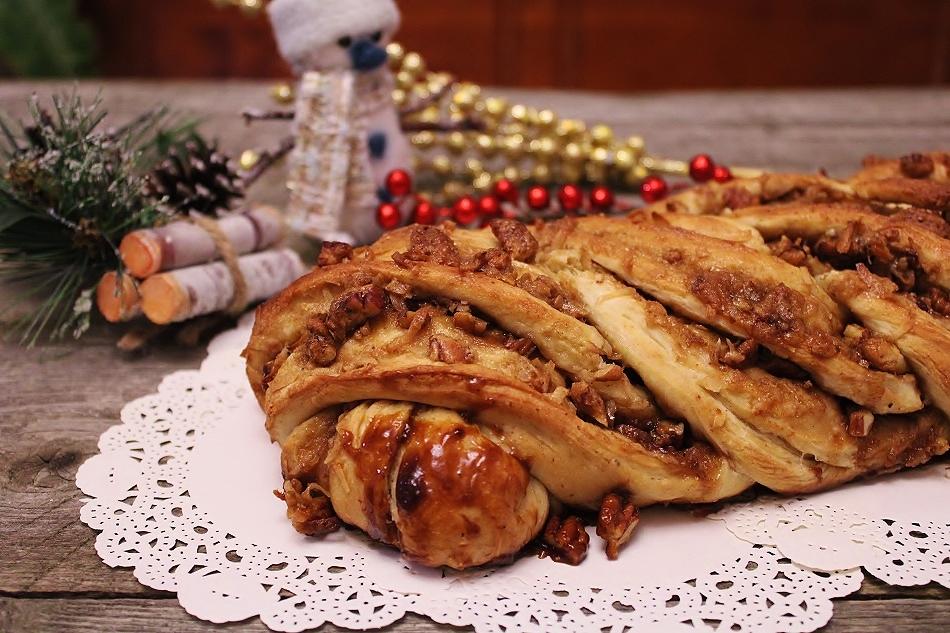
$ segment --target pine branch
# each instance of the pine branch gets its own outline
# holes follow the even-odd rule
[[[194,127],[166,127],[172,121],[166,108],[155,108],[121,127],[104,131],[99,129],[106,114],[98,97],[87,107],[75,93],[52,98],[52,112],[43,111],[35,95],[30,102],[31,121],[18,127],[3,121],[1,126],[3,146],[0,156],[0,281],[30,284],[15,297],[14,304],[36,299],[40,302],[7,329],[7,336],[16,336],[22,344],[34,345],[44,333],[54,338],[73,328],[80,334],[88,320],[88,291],[107,270],[121,269],[116,246],[128,230],[151,226],[163,216],[155,203],[144,196],[146,172],[151,166],[142,156],[157,155],[155,145],[161,140],[181,143],[182,130]]]

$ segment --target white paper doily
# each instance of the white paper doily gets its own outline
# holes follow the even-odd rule
[[[409,566],[394,551],[369,542],[355,531],[342,531],[324,539],[303,538],[293,531],[272,491],[281,485],[278,448],[270,444],[263,427],[263,417],[247,385],[240,353],[250,332],[250,320],[214,339],[201,369],[167,375],[156,393],[127,404],[120,423],[101,435],[98,454],[81,466],[76,483],[88,497],[80,513],[84,523],[99,531],[96,550],[109,566],[134,568],[135,577],[149,587],[177,592],[181,605],[196,617],[221,624],[257,616],[274,631],[303,631],[329,622],[350,629],[382,628],[412,611],[444,624],[473,626],[477,631],[773,631],[814,631],[832,616],[832,599],[859,590],[864,570],[891,584],[914,585],[936,581],[950,588],[950,506],[944,502],[950,489],[950,469],[946,463],[801,499],[762,499],[728,508],[705,520],[684,509],[647,508],[636,534],[615,563],[606,560],[600,539],[592,535],[589,558],[576,568],[526,556],[511,566],[469,573],[446,573]]]

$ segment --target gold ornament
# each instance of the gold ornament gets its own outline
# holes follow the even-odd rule
[[[240,169],[247,170],[253,169],[257,165],[261,158],[259,153],[252,149],[245,150],[240,156],[239,161]]]
[[[508,111],[508,105],[506,99],[495,97],[489,97],[484,102],[484,110],[486,114],[495,119],[501,119]]]
[[[432,169],[438,174],[444,176],[452,172],[452,165],[450,160],[447,156],[441,155],[433,158],[432,161]]]
[[[637,158],[634,154],[633,151],[627,148],[619,148],[614,155],[614,165],[619,169],[626,171],[632,168],[637,163]]]
[[[405,105],[408,99],[407,95],[405,91],[401,89],[394,89],[392,92],[392,97],[393,101],[397,106],[401,106]]]
[[[493,177],[487,172],[482,172],[474,178],[472,185],[475,190],[480,193],[487,193],[491,188],[493,184]]]
[[[592,142],[596,145],[602,147],[606,147],[613,141],[614,135],[612,130],[609,126],[602,124],[592,127],[590,133]]]
[[[495,143],[495,139],[491,136],[487,134],[479,134],[476,138],[476,144],[480,152],[485,156],[489,158],[493,156],[497,153],[497,147]]]
[[[464,152],[466,145],[465,135],[459,131],[455,131],[450,133],[446,140],[446,145],[451,152],[458,155]]]
[[[426,65],[421,56],[415,52],[412,52],[405,54],[401,67],[403,72],[406,72],[417,77],[425,73]]]
[[[405,56],[405,51],[402,45],[396,42],[392,42],[386,46],[386,51],[388,55],[389,59],[390,68],[394,70],[399,69]]]
[[[289,83],[280,83],[275,85],[271,89],[271,96],[273,100],[280,104],[285,105],[292,103],[295,98],[294,89]]]
[[[410,138],[413,145],[422,149],[430,148],[434,145],[436,138],[432,132],[428,131],[423,131],[415,134]]]

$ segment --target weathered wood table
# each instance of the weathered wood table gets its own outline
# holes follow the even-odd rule
[[[128,358],[114,349],[114,335],[99,325],[79,343],[65,342],[24,350],[7,343],[0,346],[0,632],[79,631],[265,631],[259,621],[219,628],[196,620],[182,610],[173,595],[141,586],[129,571],[108,569],[94,551],[95,532],[79,522],[80,493],[73,483],[78,466],[96,451],[98,436],[117,421],[122,404],[153,391],[166,373],[197,366],[205,354],[202,349],[157,348],[144,357]],[[723,161],[785,169],[812,170],[823,167],[836,174],[848,174],[866,153],[898,154],[921,149],[950,149],[950,89],[659,94],[632,97],[569,93],[499,91],[516,100],[551,107],[565,115],[612,124],[618,134],[642,134],[654,152],[680,158],[704,151]],[[101,92],[116,121],[126,119],[160,101],[203,116],[206,131],[219,136],[225,149],[235,153],[248,147],[272,144],[286,130],[279,124],[262,124],[246,129],[237,114],[244,106],[269,107],[267,83],[156,83],[108,83]],[[859,593],[838,601],[827,633],[945,631],[950,627],[950,591],[938,585],[897,589],[869,579]],[[0,111],[13,117],[23,116],[28,94],[70,89],[70,84],[0,83]],[[412,615],[391,629],[398,631],[434,631],[444,628]],[[255,195],[278,202],[281,197],[280,174],[273,174]],[[89,83],[81,86],[82,93],[94,96],[98,86]]]

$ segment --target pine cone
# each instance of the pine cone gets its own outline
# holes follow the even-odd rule
[[[218,151],[216,143],[210,145],[198,137],[188,140],[183,149],[174,149],[169,155],[147,178],[145,195],[155,200],[173,212],[186,213],[193,211],[209,215],[215,215],[228,210],[234,201],[244,196],[243,183],[238,173],[233,168],[227,156]]]

